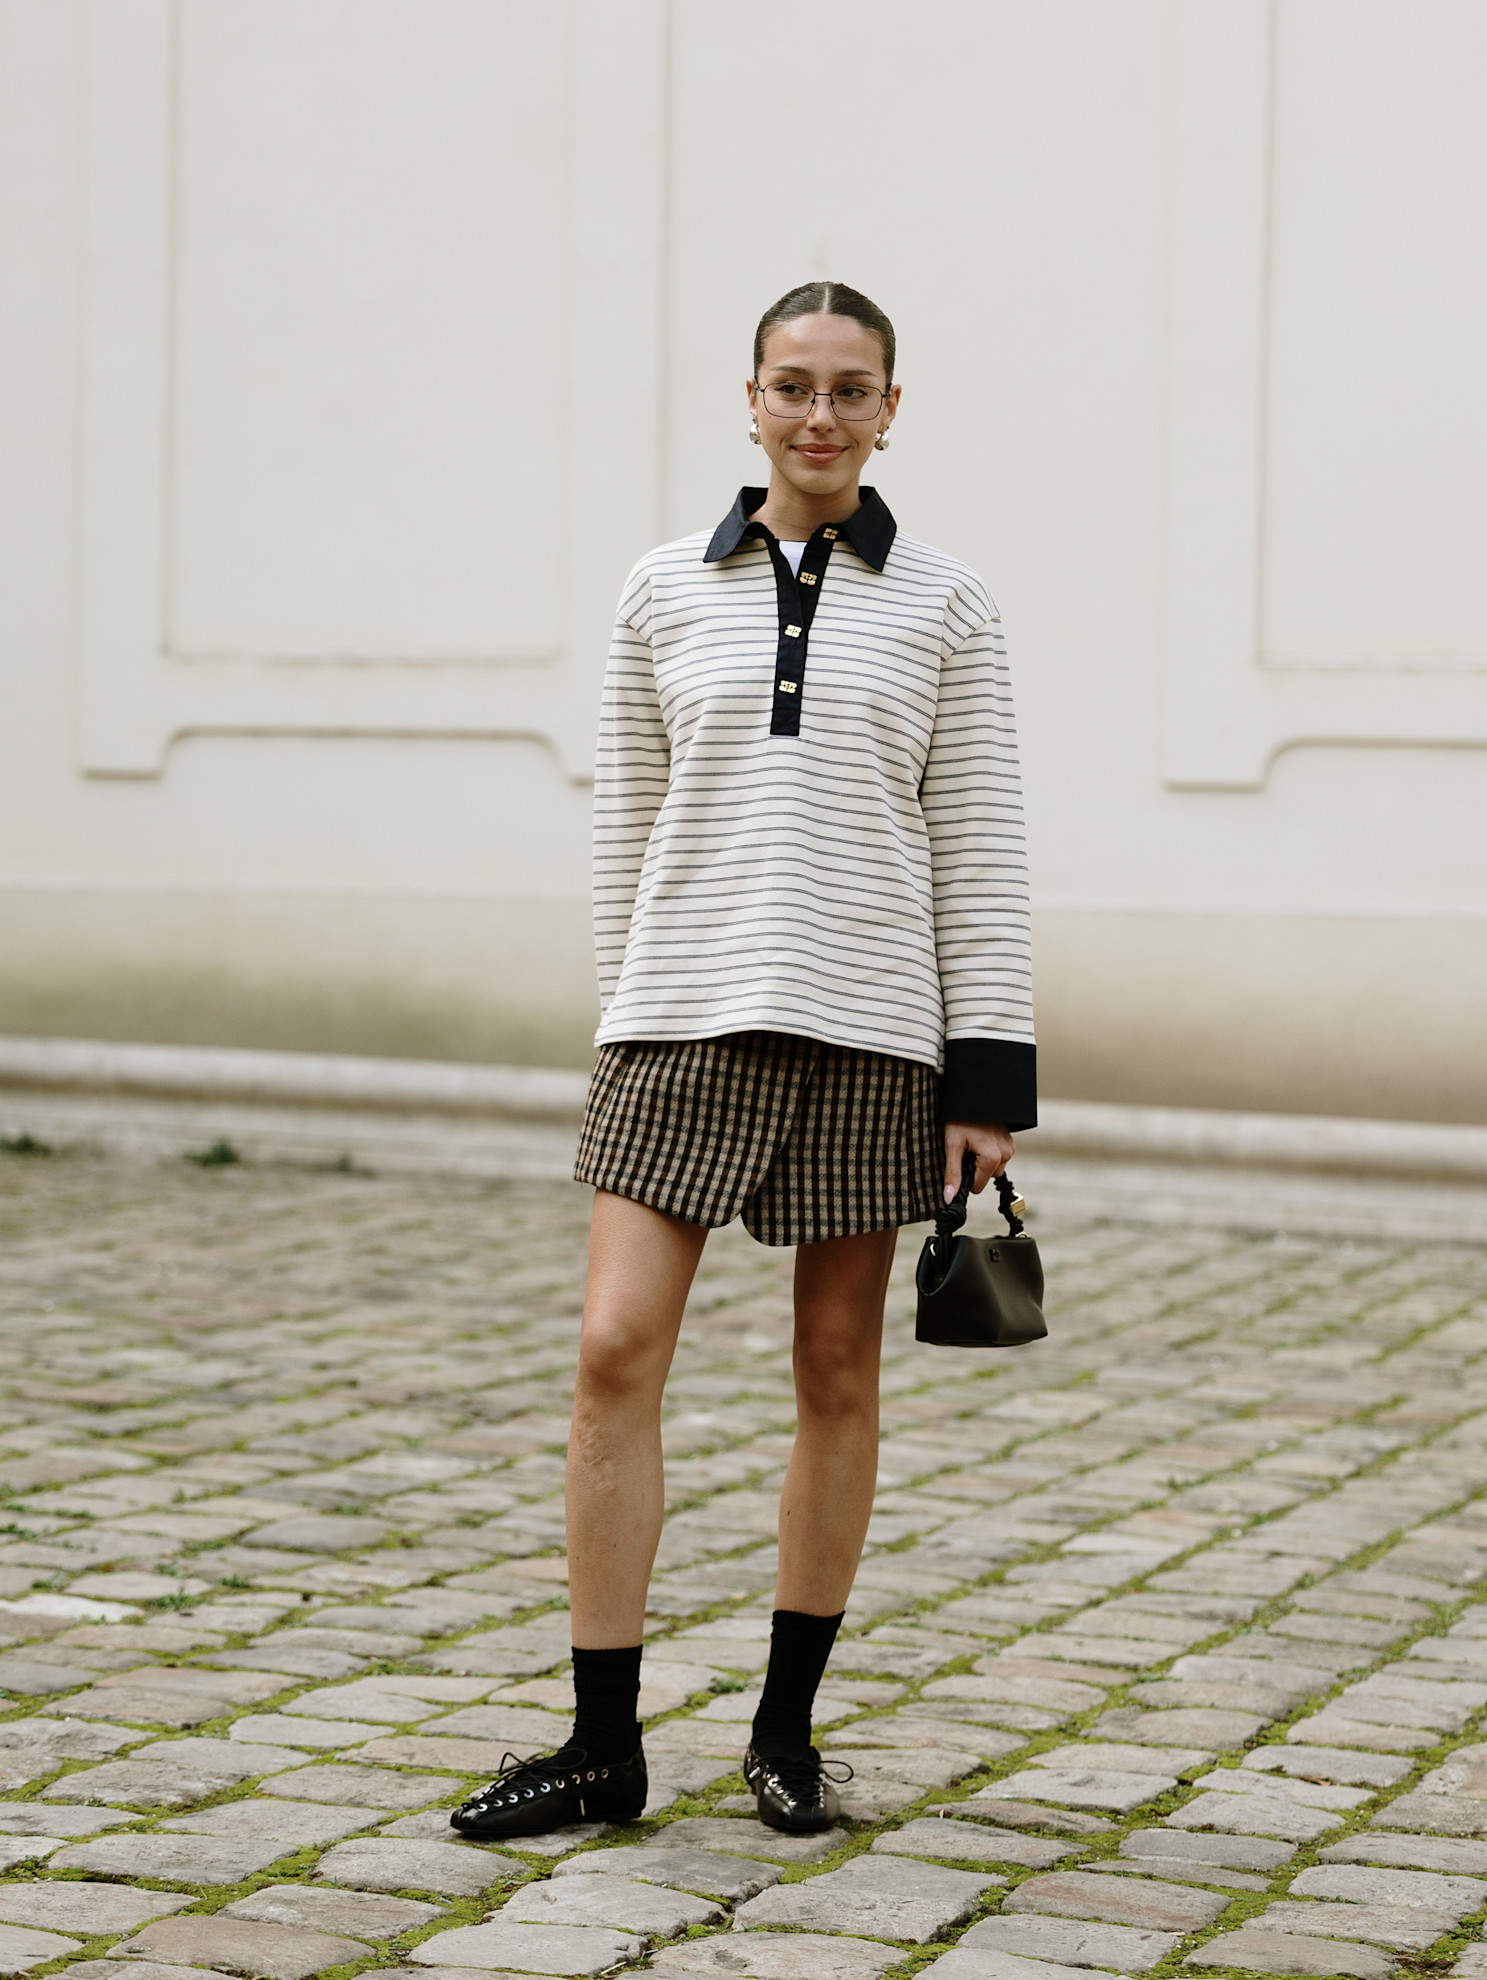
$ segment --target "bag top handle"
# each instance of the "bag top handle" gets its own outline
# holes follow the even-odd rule
[[[1001,1213],[1008,1223],[1008,1236],[1016,1238],[1024,1234],[1024,1225],[1020,1212],[1026,1209],[1026,1205],[1015,1190],[1009,1176],[1004,1172],[995,1179]]]
[[[968,1212],[968,1201],[974,1184],[976,1171],[976,1154],[968,1148],[963,1155],[961,1184],[955,1195],[935,1212],[936,1239],[943,1245],[965,1224]],[[1017,1237],[1024,1233],[1024,1224],[1020,1212],[1026,1208],[1007,1175],[1003,1173],[994,1179],[1001,1213],[1008,1223],[1008,1236]]]

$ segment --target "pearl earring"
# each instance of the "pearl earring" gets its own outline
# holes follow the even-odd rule
[[[757,425],[757,421],[751,421],[750,432],[749,436],[752,443],[758,445],[762,445],[762,439]]]
[[[874,443],[875,450],[882,451],[887,449],[890,443],[886,431],[879,432]]]

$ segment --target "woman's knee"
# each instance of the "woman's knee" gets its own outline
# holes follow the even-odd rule
[[[879,1365],[877,1332],[868,1339],[859,1334],[847,1335],[837,1334],[809,1336],[797,1340],[794,1365],[797,1400],[802,1413],[833,1417],[859,1416],[877,1410]]]
[[[671,1356],[649,1331],[620,1317],[586,1316],[580,1343],[576,1382],[576,1398],[590,1406],[625,1407],[653,1399],[658,1406]]]

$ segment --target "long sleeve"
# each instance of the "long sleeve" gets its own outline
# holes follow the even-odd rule
[[[993,608],[972,624],[942,660],[935,724],[920,793],[931,849],[937,961],[945,1010],[945,1059],[941,1111],[946,1120],[998,1120],[1015,1129],[1036,1125],[1035,1050],[1032,1015],[1029,896],[1021,792],[1010,679],[1000,622]],[[947,618],[947,637],[954,642],[962,624],[990,602],[960,595]]]
[[[657,694],[650,639],[648,586],[642,581],[627,587],[613,633],[602,699],[595,778],[593,874],[595,945],[601,1012],[607,1011],[617,989],[649,838],[668,789],[670,748]]]

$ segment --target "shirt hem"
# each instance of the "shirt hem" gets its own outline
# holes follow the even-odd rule
[[[773,1031],[855,1050],[874,1052],[929,1066],[938,1073],[943,1070],[943,1046],[927,1041],[890,1040],[880,1031],[870,1033],[845,1026],[827,1027],[773,1011],[736,1013],[724,1018],[677,1026],[659,1020],[629,1019],[601,1022],[594,1039],[595,1046],[627,1043],[654,1042],[676,1043],[720,1037],[747,1031]]]

